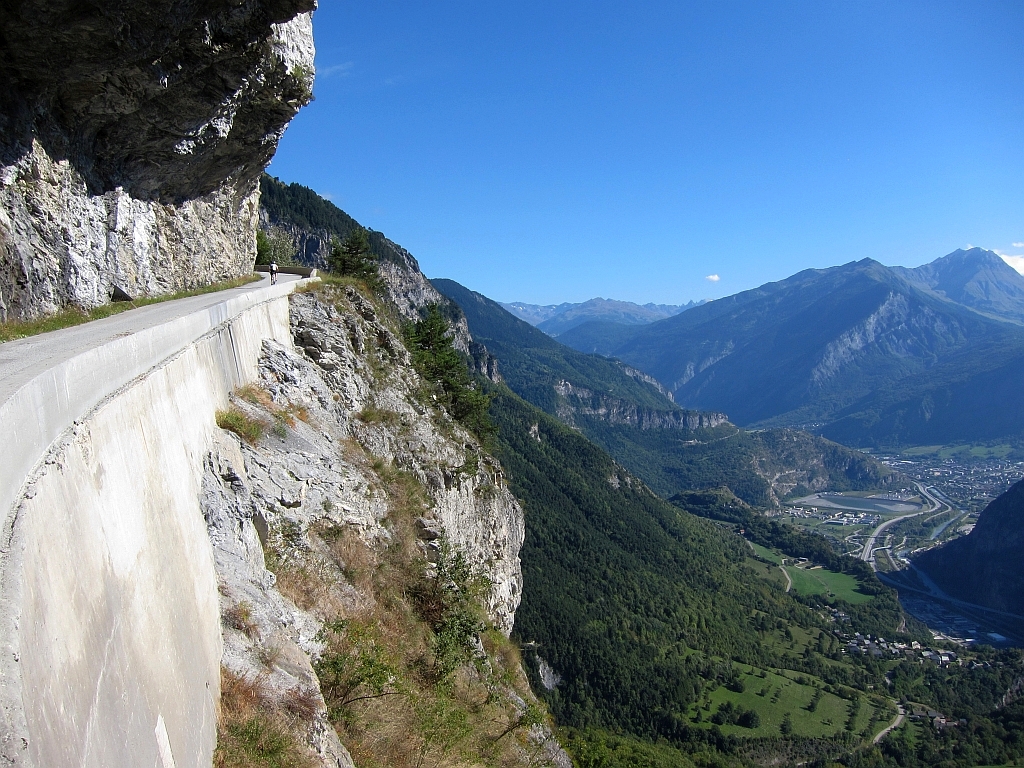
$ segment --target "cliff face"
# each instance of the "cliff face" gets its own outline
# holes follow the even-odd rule
[[[25,318],[50,313],[68,305],[92,306],[109,300],[115,286],[132,296],[165,293],[243,274],[248,270],[254,250],[259,175],[270,159],[289,120],[310,98],[314,71],[311,16],[316,0],[256,0],[242,4],[226,1],[83,4],[70,1],[46,2],[26,0],[0,7],[0,240],[0,319]]]
[[[486,622],[507,637],[523,592],[519,552],[524,536],[524,512],[508,489],[502,470],[473,436],[431,403],[396,332],[393,309],[373,303],[353,288],[327,287],[291,298],[291,324],[295,348],[265,342],[257,384],[235,393],[234,411],[270,427],[263,437],[250,444],[227,432],[207,458],[202,502],[214,547],[224,621],[225,696],[239,680],[259,680],[264,707],[280,711],[327,766],[351,766],[347,746],[357,758],[392,759],[410,749],[426,757],[437,751],[437,735],[421,727],[424,707],[462,707],[433,683],[444,651],[443,640],[427,641],[423,622],[431,622],[430,590],[449,587],[453,563],[460,560],[479,578]],[[486,715],[458,737],[459,749],[475,755],[505,729],[516,736],[502,746],[506,765],[570,765],[544,725],[525,721],[533,698],[516,658],[503,657],[478,627],[466,637],[477,644],[456,676],[460,686],[487,694]],[[360,676],[371,655],[380,675],[376,680]],[[432,630],[436,638],[447,637],[443,618]],[[221,735],[222,750],[231,748],[230,726]],[[294,703],[301,696],[308,704],[298,715]]]
[[[677,429],[688,430],[709,429],[728,423],[728,418],[724,413],[693,411],[668,411],[642,407],[632,402],[594,392],[589,389],[574,385],[564,379],[555,384],[555,390],[561,399],[557,412],[559,418],[572,425],[574,415],[594,417],[612,424],[626,424],[643,430],[652,429]]]
[[[922,554],[914,560],[944,591],[956,598],[1024,616],[1024,576],[1021,572],[1021,553],[1024,548],[1024,481],[1020,481],[992,502],[982,511],[976,526],[970,534]]]

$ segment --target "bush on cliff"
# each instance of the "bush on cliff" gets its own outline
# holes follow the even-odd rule
[[[454,347],[449,332],[449,323],[437,306],[431,304],[424,319],[405,327],[406,343],[412,355],[414,367],[420,375],[434,387],[434,397],[456,420],[479,437],[483,438],[494,432],[488,413],[491,398],[479,389],[470,376],[466,360]]]

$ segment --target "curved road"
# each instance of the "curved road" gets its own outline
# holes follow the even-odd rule
[[[302,282],[301,276],[282,276],[281,284],[271,287],[268,277],[241,287],[139,307],[100,320],[0,344],[0,421],[5,439],[0,442],[0,520],[9,513],[34,465],[43,457],[60,434],[116,390],[183,348],[246,309],[289,295]]]
[[[881,523],[872,533],[867,540],[859,557],[862,561],[869,562],[874,570],[877,570],[873,556],[876,541],[888,527],[900,521],[931,512],[946,511],[942,508],[948,509],[948,505],[940,501],[927,491],[923,484],[915,482],[917,488],[924,499],[931,503],[931,507],[917,512],[893,518]]]
[[[873,739],[872,743],[877,744],[889,733],[896,728],[903,722],[905,715],[905,711],[902,705],[898,703],[897,708],[898,714],[892,723],[877,734]]]
[[[270,286],[268,274],[260,280],[241,287],[148,305],[72,327],[6,342],[0,344],[0,405],[24,384],[40,373],[79,354],[85,350],[216,305],[232,298]],[[301,280],[301,276],[280,274],[278,283],[288,283]]]

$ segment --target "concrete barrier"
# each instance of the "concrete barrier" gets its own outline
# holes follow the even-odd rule
[[[31,379],[0,406],[4,440],[0,444],[0,508],[8,510],[0,552],[0,755],[15,766],[210,766],[215,742],[221,644],[217,587],[212,552],[198,500],[203,462],[216,430],[215,411],[226,406],[229,391],[253,378],[264,338],[290,343],[287,296],[301,281],[253,290],[208,308],[85,351]]]
[[[295,266],[288,266],[284,267],[279,267],[278,272],[282,274],[287,274],[298,275],[304,278],[314,278],[318,276],[318,270],[315,268]],[[268,265],[256,265],[253,270],[259,273],[269,273],[270,270]]]

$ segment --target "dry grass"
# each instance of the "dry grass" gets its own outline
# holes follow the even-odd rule
[[[433,500],[414,474],[370,457],[354,440],[346,449],[364,470],[377,474],[379,491],[387,495],[389,539],[386,545],[370,546],[352,526],[319,523],[306,531],[279,530],[272,535],[266,561],[278,576],[278,589],[300,606],[315,613],[328,623],[322,637],[325,650],[315,665],[332,724],[360,768],[406,768],[490,766],[522,766],[537,749],[525,737],[531,725],[544,720],[544,714],[530,692],[515,645],[493,629],[482,635],[487,661],[459,656],[453,672],[439,658],[438,640],[443,612],[429,602],[433,581],[426,576],[427,564],[418,545],[415,520],[428,512]],[[317,692],[296,690],[285,696],[284,713],[293,716],[317,710]],[[524,712],[517,707],[512,692],[531,704]],[[344,581],[361,596],[357,601]]]
[[[304,743],[304,733],[308,719],[288,711],[286,706],[274,701],[263,678],[238,676],[222,668],[220,709],[218,720],[218,740],[213,763],[216,768],[311,768],[318,764]]]
[[[357,414],[357,418],[361,421],[368,424],[380,424],[386,426],[393,426],[399,423],[400,419],[400,415],[393,411],[379,408],[375,406],[366,406]]]
[[[372,597],[373,591],[373,575],[379,563],[379,559],[375,551],[365,542],[356,529],[348,526],[323,526],[317,530],[317,534],[327,545],[331,555],[350,584],[362,593]]]
[[[288,403],[283,406],[278,406],[274,401],[270,392],[264,388],[254,384],[248,384],[236,389],[234,394],[241,399],[252,404],[263,408],[276,420],[285,424],[290,427],[294,427],[296,419],[309,423],[309,418],[308,410],[303,406],[292,403]]]
[[[243,601],[225,610],[223,614],[223,619],[226,624],[231,627],[246,634],[250,639],[254,639],[257,634],[257,629],[256,625],[252,620],[252,607],[248,602]]]

